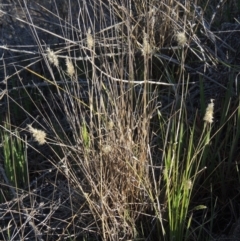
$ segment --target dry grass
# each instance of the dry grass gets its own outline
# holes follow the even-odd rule
[[[220,66],[225,70],[231,67],[233,77],[238,68],[233,60],[227,60],[226,53],[232,49],[210,42],[209,34],[199,31],[204,27],[202,20],[196,13],[196,6],[201,3],[195,0],[195,7],[188,1],[164,0],[136,1],[83,1],[65,2],[65,9],[55,0],[53,10],[49,10],[43,5],[33,5],[42,14],[51,19],[56,31],[48,30],[48,21],[45,28],[39,27],[37,19],[27,1],[19,1],[19,9],[25,16],[17,20],[26,25],[32,32],[39,56],[22,67],[15,66],[15,71],[3,80],[9,83],[3,97],[5,109],[4,114],[8,113],[10,120],[8,124],[20,131],[21,135],[27,137],[20,139],[28,146],[29,185],[21,190],[16,189],[13,194],[4,180],[1,184],[2,188],[2,200],[0,216],[5,216],[0,222],[1,230],[0,234],[2,240],[21,240],[29,238],[39,240],[61,240],[65,238],[72,240],[121,240],[201,240],[209,240],[214,229],[212,224],[215,211],[214,203],[217,199],[210,190],[212,185],[224,181],[223,168],[216,171],[214,165],[222,153],[217,147],[224,125],[230,129],[231,123],[239,124],[238,99],[232,93],[238,93],[239,89],[230,89],[220,72],[214,71]],[[224,109],[227,115],[218,119],[222,126],[214,128],[213,103],[207,109],[212,114],[206,119],[212,126],[204,125],[203,120],[208,101],[212,98],[219,100],[222,96],[213,96],[212,90],[217,88],[224,94],[228,88]],[[236,145],[229,152],[232,158],[228,163],[228,173],[232,167],[229,163],[237,156],[237,139],[240,134],[238,128],[226,142]],[[47,39],[41,39],[41,32],[49,35],[56,44],[48,46]],[[217,179],[209,185],[200,178],[208,180],[215,170]],[[206,219],[205,208],[211,204],[211,218]],[[22,57],[26,53],[18,49],[18,54]],[[195,210],[200,210],[201,217],[195,215]],[[29,78],[37,80],[27,85]],[[233,167],[236,178],[239,169]],[[213,164],[209,164],[209,157],[214,159]],[[209,196],[206,201],[204,197],[206,191]],[[28,78],[20,78],[24,72]],[[202,8],[209,9],[207,2]],[[214,77],[218,72],[219,81]],[[7,63],[5,68],[14,63]],[[234,186],[239,181],[234,179]],[[179,215],[175,220],[173,214]],[[205,227],[202,223],[211,224]],[[4,168],[0,168],[4,176]],[[216,156],[214,150],[219,150]]]

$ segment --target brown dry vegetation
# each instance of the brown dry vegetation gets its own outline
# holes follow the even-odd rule
[[[234,241],[238,234],[234,224],[239,218],[239,153],[240,121],[238,76],[240,71],[239,60],[239,23],[240,1],[223,1],[218,8],[218,1],[136,0],[107,0],[31,1],[23,0],[13,1],[1,1],[0,16],[1,40],[0,44],[1,110],[0,122],[1,138],[0,173],[0,240],[195,240],[221,240],[225,237],[229,240]],[[8,158],[13,167],[16,163],[24,163],[12,170],[13,176],[9,174],[7,163]],[[210,99],[214,99],[214,117],[212,117],[213,105],[208,106]],[[19,174],[23,167],[28,176],[23,181],[24,171]],[[207,30],[204,21],[212,22]],[[211,21],[215,9],[217,14]],[[207,108],[208,116],[204,115]]]

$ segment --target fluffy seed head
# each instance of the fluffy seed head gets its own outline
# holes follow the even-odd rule
[[[31,125],[28,125],[28,127],[30,132],[33,136],[35,140],[36,141],[40,144],[38,145],[44,145],[42,144],[46,143],[46,133],[44,131],[33,128]]]
[[[107,124],[108,129],[111,130],[112,130],[114,126],[114,122],[113,121],[109,121]]]
[[[68,58],[66,58],[66,62],[67,72],[70,77],[72,77],[74,75],[75,71],[72,61]]]
[[[189,190],[191,189],[193,185],[191,180],[189,179],[187,180],[186,180],[184,184],[185,184],[185,187],[188,191]]]
[[[112,151],[112,147],[109,145],[103,145],[102,147],[102,151],[104,154],[108,154]]]
[[[212,122],[213,124],[213,120],[214,106],[213,99],[209,100],[212,102],[210,103],[209,103],[207,108],[206,111],[205,115],[203,119],[204,121],[211,124]]]
[[[59,62],[57,57],[55,53],[49,48],[47,48],[47,57],[50,63],[57,67],[59,66]]]
[[[89,49],[92,49],[94,46],[94,41],[93,37],[91,33],[91,29],[89,28],[88,27],[87,38],[87,45]]]
[[[176,35],[176,39],[179,46],[182,46],[186,44],[187,40],[186,36],[184,32],[178,32]]]

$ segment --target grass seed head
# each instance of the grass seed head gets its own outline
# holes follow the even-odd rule
[[[113,121],[109,121],[107,124],[108,130],[112,130],[114,126],[114,122]]]
[[[87,45],[89,49],[93,49],[94,45],[94,41],[93,37],[91,33],[91,29],[89,28],[88,27],[87,38]]]
[[[50,63],[57,67],[59,66],[59,62],[57,57],[55,53],[49,48],[47,48],[47,57]]]
[[[74,75],[75,71],[72,61],[68,58],[66,58],[66,62],[67,72],[70,77],[72,77]]]
[[[192,181],[189,179],[185,181],[185,189],[187,190],[191,190],[191,189],[193,185]]]
[[[204,121],[211,124],[212,122],[213,124],[213,120],[214,106],[213,99],[209,100],[212,102],[210,103],[209,103],[207,108],[206,111],[205,115],[203,119]]]
[[[107,145],[102,146],[102,151],[104,154],[108,154],[112,151],[112,147],[111,146],[107,144]]]
[[[33,136],[35,140],[36,141],[40,144],[38,145],[42,145],[46,143],[46,133],[44,131],[33,128],[31,125],[28,125],[29,130],[30,132]]]
[[[179,46],[182,46],[186,44],[187,40],[186,36],[184,32],[178,32],[176,35],[176,39]]]

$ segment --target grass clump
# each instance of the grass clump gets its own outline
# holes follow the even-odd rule
[[[213,17],[207,15],[210,4],[198,1],[194,3],[171,0],[157,1],[89,1],[69,1],[63,6],[60,1],[55,1],[51,11],[44,1],[35,6],[41,16],[50,18],[56,32],[48,30],[49,21],[45,20],[45,28],[39,26],[31,7],[24,1],[18,1],[19,11],[24,9],[25,18],[16,20],[26,25],[32,32],[39,57],[30,64],[26,64],[12,74],[16,80],[16,87],[7,82],[9,77],[5,76],[5,95],[2,99],[5,110],[9,117],[8,123],[12,130],[1,124],[3,166],[8,178],[16,189],[11,208],[6,207],[2,198],[2,213],[15,221],[10,228],[7,217],[1,220],[0,225],[6,228],[0,234],[2,238],[11,236],[9,240],[29,238],[43,240],[180,240],[211,240],[216,235],[227,234],[231,231],[220,228],[230,220],[238,220],[239,178],[238,166],[239,112],[239,88],[233,83],[239,68],[234,59],[228,59],[228,53],[233,54],[230,42],[224,45],[225,39],[212,43],[209,37],[219,32],[206,29],[205,20],[209,19],[215,28]],[[40,40],[43,33],[51,36],[51,45]],[[30,108],[14,98],[23,94]],[[20,118],[15,118],[13,109],[17,107],[21,112]],[[19,75],[24,72],[30,83]],[[226,82],[226,70],[230,73]],[[16,207],[18,214],[17,219],[14,211]],[[28,51],[29,56],[37,53]],[[200,9],[204,15],[198,15]]]
[[[12,185],[16,189],[20,188],[24,188],[28,183],[28,178],[27,159],[26,146],[25,148],[24,142],[20,137],[18,132],[17,131],[11,132],[11,130],[7,129],[9,127],[8,123],[4,125],[6,126],[0,126],[3,128],[1,134],[1,139],[3,147],[3,153],[4,161],[3,163],[5,172],[4,176],[6,181],[8,185]]]

